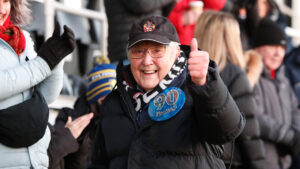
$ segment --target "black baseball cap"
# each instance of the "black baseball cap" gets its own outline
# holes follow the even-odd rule
[[[179,44],[179,38],[177,34],[176,30],[174,26],[166,17],[160,16],[148,16],[150,17],[143,18],[136,21],[132,26],[129,34],[128,47],[129,48],[130,48],[134,45],[142,41],[151,41],[163,44],[168,44],[172,41],[178,42]]]

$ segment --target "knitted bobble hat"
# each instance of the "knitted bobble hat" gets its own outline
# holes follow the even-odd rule
[[[109,94],[112,90],[116,83],[116,68],[114,65],[110,64],[102,64],[100,65],[96,65],[88,74],[88,89],[86,94],[87,98],[87,99],[90,104],[95,103],[99,100],[98,99]]]

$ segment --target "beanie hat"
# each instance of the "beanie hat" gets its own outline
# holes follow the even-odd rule
[[[259,47],[265,45],[275,45],[286,46],[287,42],[286,36],[283,30],[280,26],[280,25],[275,22],[272,21],[272,20],[265,18],[266,19],[262,19],[259,24],[255,35],[253,43],[253,47]]]
[[[138,20],[133,24],[129,34],[128,47],[129,48],[141,41],[152,41],[163,44],[168,44],[172,41],[178,42],[179,44],[179,38],[177,34],[176,30],[172,23],[165,17],[161,16],[151,16],[149,17],[143,18],[139,20]]]
[[[88,102],[91,104],[97,102],[99,98],[100,98],[109,94],[112,90],[116,83],[116,68],[114,65],[110,64],[103,64],[99,65],[96,65],[88,74],[88,89],[86,94]]]

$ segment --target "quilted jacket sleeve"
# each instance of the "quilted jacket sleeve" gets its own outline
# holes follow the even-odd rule
[[[210,143],[215,144],[223,144],[230,141],[234,140],[242,132],[245,125],[245,119],[244,115],[240,111],[232,97],[228,91],[227,87],[224,84],[217,70],[215,63],[211,61],[208,72],[208,80],[206,84],[202,86],[198,86],[193,84],[189,87],[192,94],[194,101],[194,111],[196,115],[199,128],[199,132],[204,140]]]

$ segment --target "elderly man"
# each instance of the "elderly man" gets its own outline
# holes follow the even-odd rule
[[[215,63],[209,61],[208,52],[198,51],[196,39],[192,40],[190,48],[184,45],[180,49],[178,36],[174,27],[167,18],[156,16],[152,16],[138,20],[133,25],[129,36],[128,51],[129,66],[124,66],[120,63],[117,69],[117,87],[104,101],[100,109],[100,119],[97,131],[90,169],[172,169],[176,168],[185,169],[225,169],[225,165],[220,158],[223,152],[222,144],[234,140],[241,132],[245,124],[245,120],[219,76]]]
[[[284,68],[282,62],[284,58],[287,41],[284,32],[278,24],[268,19],[264,19],[260,22],[254,41],[254,45],[255,49],[262,57],[264,64],[264,68],[259,80],[254,89],[254,92],[257,103],[258,109],[257,113],[260,124],[261,136],[265,144],[267,168],[274,169],[285,169],[289,168],[291,161],[290,155],[300,153],[300,113],[296,96],[288,80],[285,75]]]

